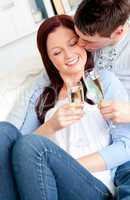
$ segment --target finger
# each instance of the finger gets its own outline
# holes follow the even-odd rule
[[[72,110],[74,109],[71,110],[67,112],[68,114],[73,116],[74,115],[83,115],[84,113],[84,111],[80,109],[78,109]]]
[[[79,119],[75,119],[73,120],[65,121],[64,123],[64,127],[70,126],[71,125],[75,123],[77,123],[81,120]]]
[[[105,108],[101,108],[100,111],[103,115],[108,114],[114,113],[113,112],[113,108],[110,107],[106,108],[108,107]]]
[[[104,114],[103,117],[106,119],[113,119],[114,117],[112,113],[108,114]]]
[[[82,103],[72,103],[68,104],[67,110],[68,109],[83,109],[84,108],[84,104]]]
[[[75,119],[74,121],[68,122],[64,122],[64,125],[63,123],[62,128],[64,128],[68,127],[73,124],[79,121],[79,120],[76,121]]]
[[[75,120],[72,120],[70,123],[70,125],[77,123],[81,120],[79,119]]]
[[[76,115],[83,115],[84,113],[85,112],[81,109],[67,109],[69,110],[64,110],[61,112],[60,113],[61,116],[68,116],[73,115],[71,116]]]
[[[109,107],[113,104],[112,103],[111,101],[106,101],[102,100],[101,102],[100,100],[99,106],[100,108],[104,108]]]
[[[66,127],[72,124],[80,121],[81,119],[81,117],[74,117],[76,118],[71,118],[65,119],[62,121],[60,121],[60,123],[62,127]]]
[[[68,116],[61,119],[64,121],[68,121],[79,120],[84,116],[82,115],[76,115],[72,116]]]
[[[64,108],[68,108],[72,106],[73,108],[73,106],[76,107],[83,107],[85,105],[82,103],[67,103],[69,104],[64,104],[63,108],[64,106]]]

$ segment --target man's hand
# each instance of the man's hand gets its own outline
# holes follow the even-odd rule
[[[103,101],[105,100],[101,101],[100,106],[99,104],[99,108],[101,112],[101,113],[105,119],[111,119],[113,122],[118,123],[130,123],[130,105],[129,103],[125,103],[110,101]]]

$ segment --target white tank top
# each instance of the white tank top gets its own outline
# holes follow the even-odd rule
[[[92,105],[85,103],[84,110],[85,113],[84,116],[79,122],[72,125],[66,128],[60,130],[55,133],[50,139],[55,143],[62,148],[69,154],[74,158],[77,159],[83,156],[99,151],[110,143],[110,139],[109,128],[106,122],[103,118],[99,110],[96,105]],[[114,192],[114,187],[112,179],[111,170],[107,170],[99,172],[93,173],[92,173],[95,177],[102,181],[109,189],[113,194]],[[51,117],[58,108],[67,103],[68,103],[68,99],[66,98],[65,100],[61,100],[56,103],[55,107],[49,110],[46,115],[45,120],[46,121]]]

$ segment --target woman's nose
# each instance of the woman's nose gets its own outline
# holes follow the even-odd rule
[[[73,53],[72,50],[68,48],[68,49],[65,50],[64,55],[65,53],[65,58],[69,59],[69,57],[70,59]]]

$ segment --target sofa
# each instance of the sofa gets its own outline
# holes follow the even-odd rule
[[[12,123],[18,127],[16,128],[19,128],[25,116],[30,97],[34,90],[38,87],[39,83],[44,85],[49,83],[49,81],[42,62],[40,58],[40,56],[33,56],[35,57],[25,59],[24,61],[18,65],[16,70],[16,68],[10,71],[8,69],[6,73],[0,76],[0,121],[7,121]]]

